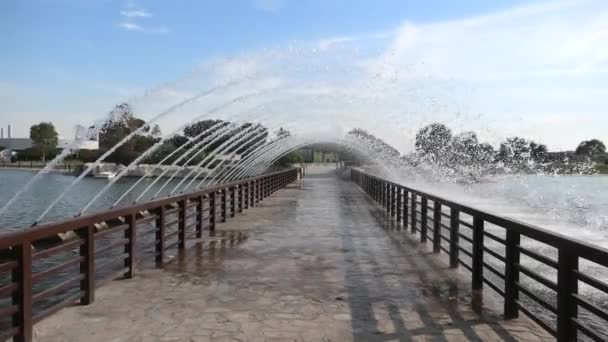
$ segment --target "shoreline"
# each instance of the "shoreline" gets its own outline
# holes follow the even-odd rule
[[[13,171],[19,171],[34,172],[38,172],[42,170],[42,168],[37,168],[17,167],[0,167],[0,171],[4,170]],[[59,173],[70,174],[74,174],[74,170],[56,169],[50,169],[52,170],[48,170],[48,172]]]

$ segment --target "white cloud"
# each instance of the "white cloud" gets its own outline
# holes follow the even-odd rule
[[[411,150],[415,133],[421,126],[437,121],[446,123],[455,131],[476,130],[482,140],[497,143],[506,136],[516,134],[530,137],[548,145],[553,149],[572,149],[579,139],[593,137],[608,141],[607,133],[594,123],[606,123],[608,103],[608,89],[605,84],[608,73],[608,6],[603,1],[578,1],[543,2],[460,19],[422,23],[409,20],[390,32],[335,36],[303,44],[293,44],[281,49],[272,49],[223,60],[214,65],[207,64],[211,74],[221,81],[239,79],[245,76],[272,77],[281,81],[281,90],[258,97],[262,114],[272,113],[279,120],[283,115],[304,128],[306,122],[314,122],[308,133],[321,126],[339,123],[345,127],[364,127],[403,151]],[[577,120],[583,114],[586,120]]]
[[[167,28],[163,27],[144,27],[138,24],[131,22],[123,22],[118,25],[118,26],[128,31],[133,31],[145,33],[160,34],[166,34],[170,32],[171,31]]]
[[[597,138],[608,141],[605,129],[608,104],[608,4],[602,1],[590,1],[538,3],[460,19],[422,23],[409,20],[389,32],[335,36],[313,42],[291,44],[287,47],[252,52],[244,55],[202,63],[195,75],[148,96],[142,96],[140,111],[150,113],[219,84],[246,78],[246,84],[219,90],[207,98],[184,107],[184,112],[200,113],[231,98],[259,89],[278,88],[242,101],[238,113],[251,113],[253,107],[262,116],[277,118],[269,125],[290,122],[301,128],[301,133],[312,134],[320,127],[339,125],[345,129],[362,126],[403,151],[411,150],[416,131],[423,125],[436,121],[447,123],[455,131],[476,130],[482,140],[496,143],[506,136],[516,134],[534,138],[554,149],[571,149],[580,139]],[[133,32],[166,33],[169,29],[148,27],[155,17],[121,15],[120,28]],[[180,117],[170,117],[176,124]],[[131,6],[124,11],[142,8]]]
[[[129,18],[135,18],[140,17],[144,18],[153,16],[151,15],[153,14],[149,12],[144,9],[128,9],[130,10],[125,10],[120,12],[120,15]]]
[[[128,22],[122,22],[124,23],[120,23],[119,26],[127,30],[132,31],[140,31],[144,29],[140,26],[136,24]]]
[[[153,13],[143,8],[136,6],[132,0],[127,3],[127,9],[120,11],[120,14],[124,19],[118,26],[128,31],[133,31],[145,33],[165,34],[170,32],[170,30],[163,26],[150,26],[141,24],[140,20],[149,18],[153,16]]]
[[[579,125],[573,125],[577,117],[582,113],[594,117],[596,122],[605,122],[608,100],[606,82],[608,75],[608,6],[604,1],[580,1],[541,2],[483,15],[454,20],[424,23],[406,21],[397,29],[381,54],[358,62],[373,80],[372,88],[382,89],[388,84],[418,84],[422,88],[437,87],[429,93],[440,102],[450,103],[450,92],[458,97],[467,86],[471,91],[461,98],[466,112],[484,114],[483,122],[468,122],[462,128],[473,125],[489,132],[488,139],[498,136],[505,127],[503,118],[513,120],[508,131],[532,133],[555,149],[572,149],[573,139],[600,134],[599,138],[608,140],[608,136],[595,128],[592,119],[579,121]],[[436,115],[420,114],[427,117],[426,122],[436,120]],[[440,111],[453,110],[450,105]]]
[[[561,1],[523,6],[491,14],[458,20],[420,24],[406,22],[397,31],[391,44],[380,57],[370,61],[370,72],[377,74],[396,73],[404,65],[423,61],[426,65],[425,71],[440,77],[454,77],[468,81],[520,77],[562,74],[577,72],[592,72],[608,66],[608,6],[594,6],[598,1]]]

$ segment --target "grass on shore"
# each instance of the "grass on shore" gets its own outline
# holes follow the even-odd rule
[[[606,164],[597,164],[595,167],[597,171],[601,174],[608,174],[608,165]]]

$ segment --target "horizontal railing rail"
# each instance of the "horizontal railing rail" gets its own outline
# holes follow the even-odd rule
[[[431,240],[434,253],[446,252],[450,267],[457,268],[461,266],[470,271],[472,290],[478,292],[486,286],[500,295],[504,303],[504,318],[509,319],[518,317],[520,311],[561,341],[574,341],[578,338],[596,341],[608,341],[608,284],[582,269],[581,264],[594,269],[594,273],[608,274],[608,250],[545,229],[490,213],[371,175],[356,169],[351,169],[351,179],[385,209],[388,214],[413,233],[419,233],[421,244]]]
[[[117,278],[131,278],[135,271],[135,266],[141,256],[148,256],[159,268],[166,261],[167,251],[186,249],[186,242],[203,238],[203,233],[215,242],[217,222],[222,222],[251,207],[277,190],[296,180],[301,170],[294,168],[214,186],[190,193],[114,209],[107,211],[50,223],[0,235],[0,342],[11,338],[15,341],[32,341],[32,325],[64,307],[79,302],[84,305],[92,303],[95,297],[95,289]]]

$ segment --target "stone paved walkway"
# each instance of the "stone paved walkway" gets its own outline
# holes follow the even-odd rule
[[[468,284],[458,271],[451,270],[394,224],[356,187],[331,175],[328,170],[311,170],[303,181],[276,193],[257,207],[223,224],[221,230],[243,230],[248,237],[241,244],[210,247],[206,244],[195,245],[162,270],[140,270],[134,279],[117,281],[97,291],[95,304],[67,308],[36,326],[35,335],[38,341],[497,341],[551,341],[550,336],[524,318],[503,323],[494,312],[489,297],[481,316],[472,311]]]

